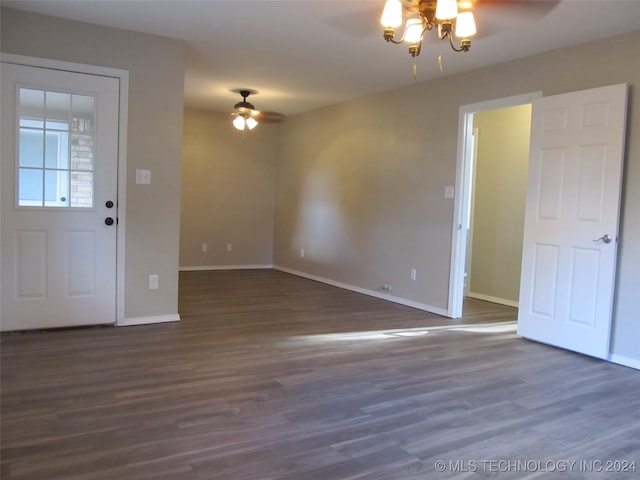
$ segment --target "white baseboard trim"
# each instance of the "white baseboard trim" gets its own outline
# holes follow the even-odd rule
[[[611,354],[608,359],[613,363],[640,370],[640,360],[627,357],[615,354]]]
[[[432,313],[450,318],[446,309],[435,307],[425,304],[405,299],[395,296],[351,285],[299,271],[276,265],[274,265],[273,269],[323,283],[336,287],[374,297],[395,303]]]
[[[466,296],[477,299],[499,304],[517,308],[520,306],[518,301],[509,300],[500,298],[478,293],[472,292],[468,292]]]
[[[172,315],[160,315],[156,316],[136,317],[125,318],[123,321],[117,323],[117,326],[131,326],[153,324],[159,323],[174,322],[180,321],[180,317],[179,314],[174,314]]]
[[[259,264],[257,265],[220,265],[198,266],[180,266],[178,271],[208,271],[231,270],[259,269],[272,269],[274,265],[270,264]]]

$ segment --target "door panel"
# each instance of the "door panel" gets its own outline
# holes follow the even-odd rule
[[[534,262],[531,309],[532,313],[550,319],[555,315],[556,307],[556,296],[559,256],[559,250],[557,245],[547,245],[539,244],[535,246],[535,253]]]
[[[105,216],[116,216],[115,209],[108,210],[104,202],[117,199],[117,168],[119,80],[114,78],[2,63],[2,142],[0,211],[2,220],[1,241],[1,317],[2,331],[114,323],[116,302],[116,225],[109,226],[104,223]]]
[[[524,337],[602,358],[608,357],[616,262],[621,177],[623,160],[627,97],[627,85],[616,85],[578,92],[542,98],[533,102],[530,166],[527,190],[518,333]]]

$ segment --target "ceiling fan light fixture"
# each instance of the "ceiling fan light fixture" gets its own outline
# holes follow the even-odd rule
[[[232,122],[234,127],[239,131],[243,131],[247,129],[251,130],[258,125],[258,121],[251,116],[260,113],[256,111],[254,105],[247,101],[247,97],[253,93],[257,93],[253,90],[245,89],[240,89],[238,90],[234,90],[235,93],[239,93],[242,97],[242,101],[235,104],[234,107],[236,116]]]
[[[258,124],[258,123],[255,119],[251,117],[247,117],[245,120],[245,125],[251,130],[257,126]]]
[[[246,129],[252,130],[254,128],[258,125],[258,121],[250,116],[243,114],[239,114],[232,122],[235,128],[240,131],[244,131]]]
[[[239,94],[243,97],[242,101],[235,104],[234,107],[232,125],[241,132],[245,132],[248,130],[252,130],[260,124],[278,123],[283,122],[286,118],[285,114],[273,111],[256,110],[253,104],[247,102],[247,97],[258,93],[255,90],[244,88],[230,90],[234,93]]]
[[[238,115],[232,122],[234,126],[237,130],[243,131],[245,128],[245,123],[246,125],[245,118],[242,116]]]

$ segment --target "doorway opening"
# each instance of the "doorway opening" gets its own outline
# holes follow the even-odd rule
[[[515,118],[527,115],[530,123],[531,115],[530,107],[533,100],[542,96],[541,91],[527,94],[461,106],[459,116],[458,149],[455,207],[452,241],[452,253],[448,313],[451,318],[461,318],[465,296],[517,307],[524,214],[524,188],[517,186],[523,176],[526,185],[526,165],[509,164],[509,157],[515,153],[525,151],[525,159],[528,154],[528,135],[523,139],[522,125],[511,132],[511,125],[502,124],[510,117]],[[515,192],[519,195],[520,200],[504,202]],[[482,137],[484,148],[479,149]],[[480,169],[478,158],[482,164]]]

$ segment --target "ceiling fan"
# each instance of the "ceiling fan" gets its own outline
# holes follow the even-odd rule
[[[246,88],[233,89],[232,92],[242,95],[242,100],[234,105],[234,117],[233,124],[235,128],[241,131],[247,129],[251,130],[257,126],[259,122],[270,123],[278,123],[285,120],[286,115],[276,112],[256,110],[254,105],[247,100],[248,96],[257,94],[258,92],[252,89]]]
[[[471,4],[474,8],[479,26],[479,36],[487,37],[499,33],[508,29],[517,28],[518,22],[537,22],[553,11],[559,4],[561,0],[471,0]]]

